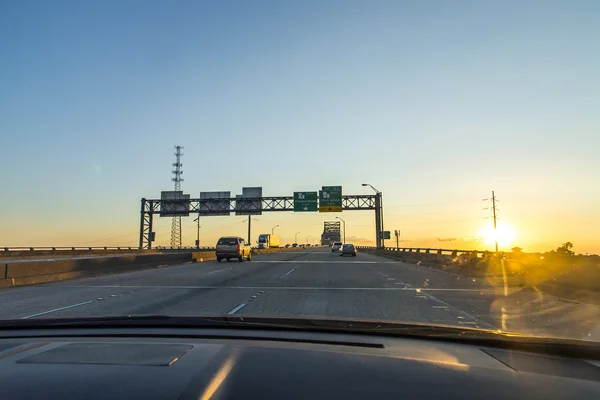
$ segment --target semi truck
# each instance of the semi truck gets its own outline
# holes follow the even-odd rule
[[[258,238],[258,247],[259,249],[264,248],[276,248],[280,247],[280,243],[279,238],[277,235],[271,234],[261,234]]]

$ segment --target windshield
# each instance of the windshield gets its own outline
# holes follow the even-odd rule
[[[1,64],[0,69],[0,168],[2,175],[0,218],[0,320],[159,314],[174,316],[222,315],[368,319],[482,329],[548,337],[600,341],[600,54],[600,2],[492,1],[199,1],[180,2],[152,1],[34,2],[5,0],[0,7]]]

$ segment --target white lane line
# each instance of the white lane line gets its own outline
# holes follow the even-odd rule
[[[319,260],[283,260],[279,261],[273,260],[256,260],[255,263],[289,263],[300,264],[304,263],[325,264],[338,264],[336,263],[345,264],[378,264],[387,263],[389,262],[366,261],[341,261]]]
[[[84,305],[94,302],[94,300],[89,300],[91,301],[88,301],[71,305],[46,311],[38,313],[23,317],[20,319],[27,319],[42,315],[64,310]]]
[[[230,266],[230,268],[226,268],[218,270],[212,271],[206,274],[209,275],[223,271],[228,270],[232,269],[231,268]]]
[[[422,293],[431,300],[437,302],[437,303],[448,307],[448,309],[458,314],[456,318],[461,319],[467,318],[472,321],[458,321],[459,323],[463,323],[473,325],[475,325],[489,329],[497,329],[496,327],[479,319],[471,314],[451,305],[448,303],[437,298],[432,295],[427,293]],[[421,289],[422,292],[427,289]]]
[[[285,276],[287,276],[292,273],[295,269],[294,267],[293,269],[292,269],[285,274]]]
[[[215,286],[205,285],[199,286],[190,285],[186,286],[178,285],[63,285],[58,287],[79,288],[137,288],[142,289],[146,288],[153,289],[233,289],[240,290],[257,289],[280,290],[343,290],[358,291],[362,290],[371,291],[403,291],[430,292],[434,291],[445,292],[469,292],[485,294],[496,294],[496,289],[447,289],[425,288],[411,288],[405,287],[401,288],[389,287],[301,287],[279,286]]]
[[[227,313],[228,315],[234,314],[246,306],[246,304],[244,303],[242,303]]]

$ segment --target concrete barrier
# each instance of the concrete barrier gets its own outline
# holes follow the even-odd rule
[[[168,249],[159,248],[155,249],[143,249],[123,247],[119,249],[115,248],[95,248],[83,249],[79,248],[67,249],[57,249],[53,250],[49,249],[13,250],[0,250],[0,261],[3,262],[6,260],[19,259],[54,258],[86,257],[95,256],[111,256],[139,254],[160,254],[178,252],[188,253],[194,251],[214,251],[214,248],[208,247],[203,247],[198,250],[194,248]]]
[[[132,254],[120,256],[108,255],[104,257],[98,256],[44,260],[27,259],[3,261],[0,265],[0,288],[22,286],[94,276],[116,273],[128,272],[157,267],[165,265],[180,264],[193,262],[197,263],[215,260],[216,256],[214,251],[191,251],[164,252]],[[252,249],[253,255],[274,253],[297,250],[301,248],[278,248],[274,249]]]
[[[148,254],[132,255],[116,257],[99,257],[42,261],[35,261],[17,262],[4,264],[4,282],[0,282],[0,287],[11,287],[35,284],[114,273],[127,272],[156,267],[162,265],[179,264],[193,261],[192,252],[180,253]]]

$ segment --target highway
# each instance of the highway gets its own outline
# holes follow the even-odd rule
[[[251,262],[208,262],[164,267],[133,272],[0,290],[0,319],[108,316],[161,314],[166,315],[192,315],[223,314],[304,317],[368,318],[404,322],[421,322],[491,329],[501,329],[530,334],[600,340],[600,308],[590,305],[567,302],[534,290],[508,288],[509,296],[504,296],[504,288],[493,287],[485,282],[361,252],[357,257],[340,257],[327,248],[308,249],[255,256]]]

